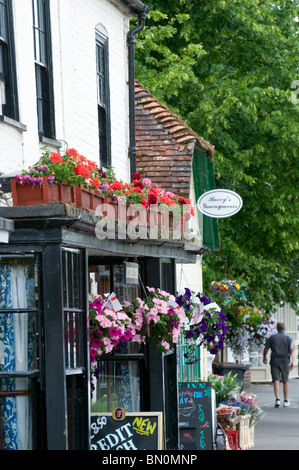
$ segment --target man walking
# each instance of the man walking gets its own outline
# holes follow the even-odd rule
[[[263,361],[266,365],[267,361],[266,357],[269,349],[271,349],[271,356],[270,363],[272,379],[274,384],[274,392],[276,400],[275,403],[275,407],[280,407],[279,388],[279,384],[281,380],[283,384],[284,406],[289,406],[288,395],[288,387],[289,371],[293,369],[294,365],[293,355],[294,351],[294,344],[292,338],[285,334],[285,324],[277,322],[277,329],[278,333],[271,335],[266,342],[263,355],[264,356]],[[291,364],[290,361],[290,356],[291,358]]]

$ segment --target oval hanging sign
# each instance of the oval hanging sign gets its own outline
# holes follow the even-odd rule
[[[242,208],[243,202],[241,197],[236,193],[230,190],[222,189],[217,189],[208,191],[201,196],[198,200],[197,204],[198,208],[204,215],[215,218],[222,218],[229,217],[235,214]]]

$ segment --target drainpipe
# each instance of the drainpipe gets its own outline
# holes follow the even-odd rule
[[[144,28],[145,24],[146,15],[149,11],[149,7],[145,6],[144,10],[138,15],[138,25],[134,28],[129,31],[127,36],[128,48],[129,70],[129,116],[130,138],[129,148],[130,168],[130,174],[133,174],[136,170],[136,159],[137,151],[136,147],[135,130],[135,62],[135,47],[134,49],[135,41],[135,35],[141,31]]]

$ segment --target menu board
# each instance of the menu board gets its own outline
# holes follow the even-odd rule
[[[180,440],[180,450],[213,450],[213,434],[212,391],[210,383],[206,382],[183,382],[179,384],[179,418]]]
[[[127,412],[121,408],[117,408],[111,413],[91,413],[91,450],[113,451],[116,450],[163,450],[163,416],[162,412],[143,412],[135,413]]]

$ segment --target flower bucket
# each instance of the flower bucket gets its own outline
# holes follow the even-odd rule
[[[14,206],[27,206],[63,202],[72,205],[76,205],[76,193],[74,185],[50,183],[49,184],[48,177],[44,176],[41,184],[38,183],[34,184],[31,183],[19,184],[16,179],[12,179],[11,183],[12,197]]]

